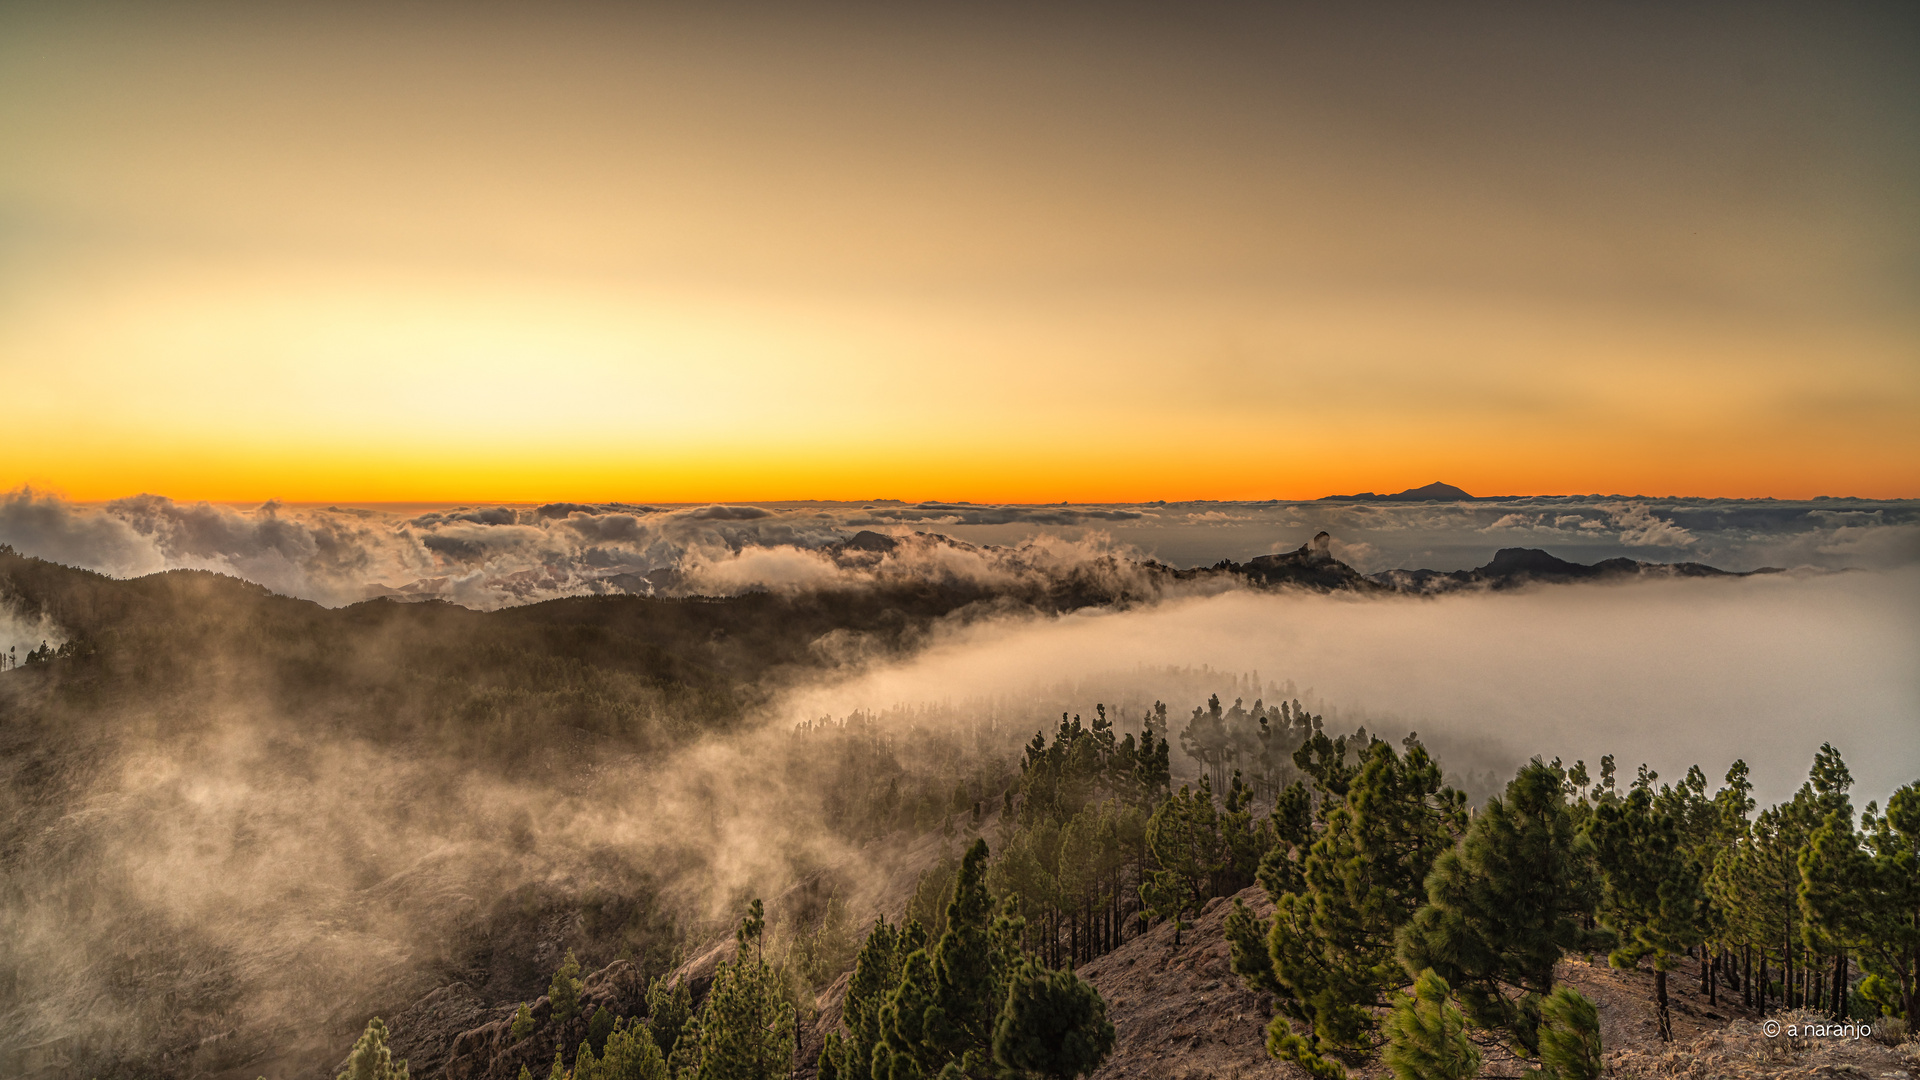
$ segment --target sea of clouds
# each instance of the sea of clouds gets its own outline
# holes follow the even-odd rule
[[[1051,506],[884,502],[677,506],[563,503],[409,508],[267,504],[241,507],[144,495],[89,505],[23,488],[0,497],[0,541],[21,553],[125,578],[181,567],[219,571],[331,606],[382,596],[436,598],[484,609],[590,594],[722,595],[751,590],[847,585],[890,576],[926,576],[984,583],[1150,559],[1181,568],[1296,548],[1319,530],[1332,534],[1334,554],[1366,573],[1395,568],[1461,569],[1483,564],[1501,547],[1541,548],[1579,563],[1620,556],[1652,562],[1693,561],[1741,572],[1762,567],[1881,570],[1920,563],[1920,501],[1659,499],[1613,496],[1537,497],[1459,502],[1205,502]],[[852,560],[834,554],[863,530],[902,541]]]

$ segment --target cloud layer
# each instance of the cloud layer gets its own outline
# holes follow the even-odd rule
[[[1463,503],[1162,503],[1119,506],[992,506],[961,503],[829,503],[652,507],[617,503],[441,507],[408,514],[361,507],[291,507],[271,502],[251,510],[144,495],[95,505],[21,489],[0,497],[0,541],[31,555],[124,577],[184,567],[226,573],[332,606],[383,595],[439,598],[482,609],[589,594],[729,594],[756,588],[805,588],[902,577],[999,583],[1085,572],[1118,573],[1137,559],[1190,567],[1293,548],[1321,529],[1333,533],[1335,554],[1366,572],[1395,568],[1459,569],[1482,564],[1501,547],[1539,547],[1579,562],[1621,555],[1648,561],[1699,561],[1738,571],[1762,566],[1877,569],[1920,562],[1920,502],[1642,499],[1613,496],[1530,498]],[[848,544],[865,531],[884,537]]]
[[[1643,760],[1671,779],[1698,762],[1716,780],[1735,757],[1747,759],[1763,800],[1789,797],[1822,741],[1835,742],[1854,769],[1862,804],[1920,776],[1920,681],[1911,662],[1920,649],[1920,568],[1868,573],[1766,575],[1737,580],[1655,579],[1617,586],[1457,594],[1441,598],[1237,591],[1132,608],[964,627],[909,660],[872,669],[840,684],[801,688],[783,706],[796,718],[947,703],[959,714],[989,714],[995,703],[1044,701],[1079,711],[1092,693],[1108,702],[1165,699],[1186,704],[1207,693],[1279,696],[1271,682],[1230,689],[1236,671],[1287,682],[1345,731],[1358,722],[1383,735],[1419,731],[1431,745],[1484,748],[1474,756],[1507,769],[1533,755],[1597,758],[1616,753],[1629,771]],[[1441,749],[1450,767],[1466,767],[1471,758]]]

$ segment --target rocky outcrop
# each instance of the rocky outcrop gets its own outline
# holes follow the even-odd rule
[[[1782,572],[1775,568],[1763,568],[1745,573],[1726,571],[1699,562],[1651,563],[1618,557],[1591,564],[1572,563],[1539,549],[1501,548],[1487,564],[1471,570],[1450,571],[1420,570],[1393,570],[1373,575],[1371,581],[1400,591],[1434,593],[1470,589],[1510,589],[1526,585],[1625,580],[1641,578],[1710,577],[1738,577]]]

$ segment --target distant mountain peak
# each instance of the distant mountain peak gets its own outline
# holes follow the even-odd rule
[[[1462,489],[1438,480],[1422,487],[1410,489],[1386,497],[1390,499],[1414,501],[1422,500],[1443,501],[1471,500],[1475,497]]]
[[[1475,497],[1458,487],[1438,481],[1424,486],[1405,490],[1398,493],[1385,495],[1367,492],[1350,495],[1335,495],[1323,497],[1321,501],[1332,500],[1355,501],[1393,501],[1397,502],[1428,501],[1472,501]]]

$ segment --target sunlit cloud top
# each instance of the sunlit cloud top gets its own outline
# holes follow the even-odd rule
[[[1477,492],[1920,496],[1920,150],[1920,17],[1903,8],[1374,8],[1315,13],[1231,7],[900,10],[408,8],[8,6],[0,15],[0,358],[7,431],[0,490],[28,483],[85,500],[158,492],[180,499],[683,501],[878,497],[1031,501],[1302,497],[1447,480]]]

